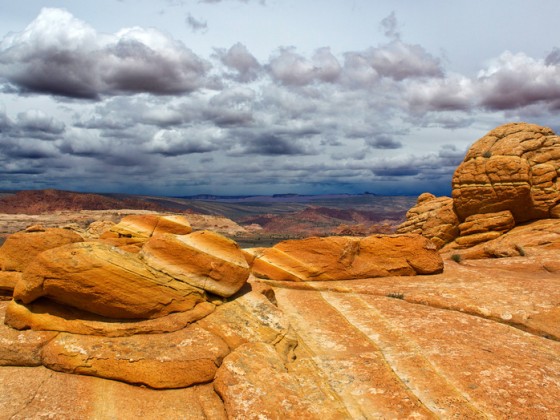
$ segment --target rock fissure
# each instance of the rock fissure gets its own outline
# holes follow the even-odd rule
[[[10,420],[16,419],[19,415],[21,413],[23,413],[31,407],[36,398],[40,391],[48,380],[52,377],[52,373],[49,373],[49,374],[45,376],[34,390],[33,393],[29,399],[21,409],[16,413],[9,417]]]

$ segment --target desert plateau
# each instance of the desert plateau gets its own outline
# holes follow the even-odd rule
[[[0,254],[0,419],[405,419],[558,419],[560,410],[560,138],[548,128],[528,123],[507,123],[492,130],[473,144],[453,175],[451,198],[425,193],[413,198],[366,195],[322,197],[320,204],[302,196],[220,198],[216,197],[176,198],[80,194],[54,190],[3,192],[0,198],[2,244]]]

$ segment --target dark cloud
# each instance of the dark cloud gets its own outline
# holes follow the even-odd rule
[[[23,92],[47,93],[64,97],[96,99],[101,95],[109,95],[145,92],[162,95],[191,92],[204,85],[209,64],[197,56],[180,42],[172,39],[154,29],[130,28],[111,36],[98,34],[94,29],[62,9],[46,9],[22,32],[10,34],[0,42],[0,76]]]
[[[232,74],[228,74],[229,77],[240,82],[250,82],[255,80],[258,78],[261,71],[261,66],[257,60],[247,49],[242,43],[236,43],[227,50],[223,49],[215,49],[215,55],[227,68],[235,72]]]
[[[550,66],[555,66],[559,64],[560,64],[560,49],[556,47],[545,57],[545,65]]]
[[[391,39],[396,40],[400,39],[401,35],[398,29],[398,24],[395,11],[394,11],[382,20],[380,24],[384,32],[385,36]]]
[[[4,138],[4,142],[9,142],[18,139],[54,140],[60,138],[65,130],[65,124],[52,117],[47,116],[43,111],[33,109],[18,114],[15,122],[9,119],[5,112],[0,112],[0,138]]]
[[[272,133],[255,136],[256,137],[246,140],[240,145],[241,149],[233,150],[229,155],[236,156],[249,155],[280,156],[285,155],[289,156],[302,155],[309,155],[315,153],[310,146],[300,140],[288,138]]]
[[[203,32],[207,30],[208,26],[206,21],[200,20],[195,18],[189,13],[185,21],[187,25],[193,32],[202,31],[204,31]]]
[[[382,163],[371,169],[374,175],[381,177],[405,177],[418,175],[421,171],[419,169],[406,164],[399,165],[395,165],[391,163]]]
[[[31,110],[17,114],[17,125],[22,132],[24,137],[31,137],[43,139],[53,139],[59,137],[65,130],[65,124],[56,120],[52,117],[47,116],[43,111],[35,110]]]
[[[373,138],[366,139],[366,143],[371,147],[378,149],[397,149],[402,148],[402,143],[394,139],[391,135],[383,134],[379,134],[372,137]]]
[[[492,128],[493,121],[526,119],[550,126],[560,106],[560,51],[554,50],[541,61],[522,54],[503,54],[475,77],[444,72],[440,60],[421,46],[404,41],[394,12],[381,23],[388,42],[358,51],[334,52],[329,48],[320,48],[309,54],[299,52],[294,48],[280,48],[266,61],[259,62],[243,43],[234,43],[230,48],[215,49],[211,57],[213,67],[180,43],[153,29],[132,28],[105,36],[63,11],[46,9],[25,31],[6,36],[0,43],[0,80],[7,82],[0,88],[8,103],[20,93],[10,114],[0,108],[0,164],[3,189],[8,185],[64,185],[78,189],[134,191],[167,194],[207,192],[229,193],[350,190],[401,193],[448,189],[453,171],[463,158],[468,143],[479,137],[480,127]],[[38,99],[23,92],[44,92],[58,95],[56,101],[46,95]],[[60,96],[97,99],[92,101],[66,99],[61,103]]]

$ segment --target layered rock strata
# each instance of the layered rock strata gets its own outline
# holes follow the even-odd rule
[[[548,128],[526,123],[509,123],[496,128],[474,143],[455,172],[452,181],[452,198],[444,197],[435,198],[431,193],[421,195],[416,206],[409,210],[406,221],[397,228],[398,233],[419,233],[433,240],[439,249],[452,241],[455,248],[467,248],[496,239],[519,224],[533,220],[560,217],[560,183],[558,179],[560,164],[560,138]]]
[[[253,276],[264,279],[300,281],[345,280],[400,275],[434,274],[443,271],[443,263],[433,243],[419,235],[375,235],[364,238],[344,237],[311,238],[300,240],[284,241],[271,248],[246,250],[251,263]]]
[[[551,210],[560,202],[560,185],[558,181],[558,169],[560,165],[560,138],[549,128],[523,123],[509,123],[501,126],[491,131],[472,145],[463,161],[456,170],[452,182],[454,205],[455,211],[461,220],[476,214],[494,213],[509,210],[517,223],[530,220],[551,217]]]
[[[453,200],[449,197],[436,197],[432,194],[428,193],[423,193],[418,197],[417,204],[408,211],[406,215],[407,220],[398,227],[396,231],[399,234],[421,234],[431,240],[439,248],[459,236],[459,220],[453,209]]]

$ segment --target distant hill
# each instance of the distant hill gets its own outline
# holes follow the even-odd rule
[[[144,196],[118,193],[106,194],[82,193],[49,189],[0,193],[0,213],[17,214],[40,214],[59,211],[102,210],[126,209],[194,213],[206,215],[227,217],[243,226],[251,226],[251,232],[266,234],[297,236],[342,234],[355,235],[363,235],[373,233],[389,233],[404,220],[407,210],[416,203],[416,197],[404,196],[382,196],[369,193],[357,194],[302,195],[294,194],[279,194],[268,196],[232,196],[200,195],[183,197]]]
[[[38,214],[56,211],[71,210],[71,211],[88,210],[131,209],[135,209],[159,211],[166,210],[163,206],[145,199],[130,197],[120,199],[99,194],[81,193],[49,189],[47,190],[29,190],[3,194],[0,197],[0,213],[15,214]]]

